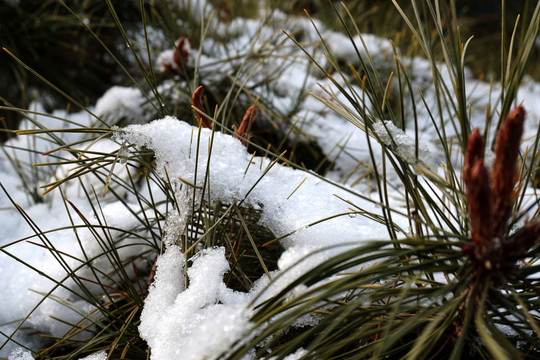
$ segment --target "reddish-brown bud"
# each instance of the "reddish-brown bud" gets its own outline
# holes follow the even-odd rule
[[[490,187],[489,185],[490,181],[488,172],[485,167],[482,159],[477,159],[471,169],[469,176],[469,183],[466,190],[466,195],[471,226],[471,236],[475,246],[482,245],[486,245],[492,238],[492,230],[493,225],[490,219],[492,218],[491,210]]]
[[[497,271],[500,275],[513,269],[515,260],[526,257],[529,249],[540,241],[540,221],[528,223],[510,237],[505,236],[516,194],[515,186],[518,176],[518,159],[525,115],[524,110],[520,105],[508,115],[502,124],[497,135],[495,147],[495,159],[490,175],[483,164],[483,139],[476,128],[471,134],[468,141],[463,171],[463,179],[466,186],[466,197],[470,220],[472,241],[464,245],[462,249],[463,254],[473,259],[477,267],[478,277],[489,272]]]
[[[198,109],[199,111],[193,109],[194,114],[197,120],[201,125],[203,127],[207,128],[211,128],[211,122],[205,117],[200,113],[206,114],[203,107],[202,103],[202,99],[204,94],[204,87],[201,85],[193,92],[192,97],[192,107]]]
[[[169,64],[168,63],[164,63],[163,66],[163,70],[168,73],[170,74],[177,75],[177,71]]]
[[[253,121],[257,114],[257,110],[254,105],[251,105],[246,111],[239,127],[237,129],[235,126],[235,137],[239,138],[244,146],[245,144],[245,140],[247,137],[248,130],[249,130]]]
[[[183,69],[188,59],[188,57],[191,51],[191,45],[190,41],[188,37],[181,37],[178,41],[173,55],[173,59],[178,68]]]
[[[518,157],[525,116],[525,112],[522,106],[518,106],[508,115],[502,124],[496,139],[495,152],[496,156],[492,169],[492,174],[491,191],[493,200],[493,224],[496,236],[502,236],[506,228],[506,223],[511,214],[514,193],[513,190],[515,185],[518,166]]]
[[[468,140],[463,169],[463,179],[466,186],[469,186],[470,180],[470,173],[473,167],[477,160],[483,159],[484,155],[484,144],[482,136],[478,129],[474,129],[470,135]]]

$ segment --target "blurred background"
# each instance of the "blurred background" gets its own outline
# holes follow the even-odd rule
[[[0,106],[27,108],[39,91],[40,102],[48,109],[66,107],[66,99],[58,91],[62,91],[83,104],[91,104],[111,86],[126,84],[131,81],[120,70],[119,62],[136,76],[138,71],[129,51],[125,51],[123,38],[115,22],[115,16],[127,32],[141,26],[140,2],[136,0],[111,0],[116,15],[111,14],[107,0],[67,1],[70,11],[57,0],[0,0],[0,45],[9,51],[13,57],[4,50],[0,52]],[[468,50],[467,64],[478,78],[497,79],[500,73],[500,62],[502,39],[501,33],[505,33],[504,46],[508,46],[517,16],[521,15],[520,22],[526,24],[536,1],[520,0],[506,1],[502,12],[502,0],[455,0],[455,13],[447,1],[440,1],[448,8],[452,18],[460,28],[463,43],[474,34],[474,38]],[[420,54],[410,32],[394,6],[391,0],[350,0],[344,2],[351,12],[360,31],[385,37],[393,40],[405,55]],[[293,16],[305,16],[304,10],[337,30],[343,28],[334,13],[332,6],[343,12],[339,1],[317,0],[305,0],[285,1],[267,1],[266,6],[276,7]],[[221,21],[226,21],[239,16],[246,17],[255,16],[263,2],[255,0],[211,0]],[[182,36],[182,29],[174,29],[175,25],[166,23],[167,17],[163,10],[170,1],[149,1],[144,3],[153,18],[146,20],[150,23],[167,28],[165,32],[174,36]],[[13,111],[0,109],[0,128],[15,129],[21,116]],[[540,81],[540,72],[537,60],[540,40],[526,72],[535,79]],[[399,5],[407,12],[413,12],[410,0],[398,0]],[[4,131],[0,136],[0,141],[4,141],[9,135]],[[59,90],[52,89],[44,79],[55,85]],[[500,29],[503,12],[505,29]],[[85,27],[90,23],[93,34]],[[28,71],[25,67],[32,69],[38,76]],[[177,5],[177,11],[182,11],[181,5]],[[419,6],[425,6],[424,2],[418,1]],[[17,57],[25,66],[13,59]],[[199,0],[192,0],[194,7]]]

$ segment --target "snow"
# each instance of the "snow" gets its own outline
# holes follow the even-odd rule
[[[246,204],[263,208],[261,223],[269,228],[277,236],[297,231],[284,241],[285,246],[327,246],[328,233],[344,242],[351,242],[366,238],[357,230],[364,225],[376,230],[368,235],[372,238],[386,237],[386,228],[374,226],[367,218],[359,217],[354,219],[344,216],[325,222],[324,228],[307,227],[312,223],[324,218],[339,214],[350,212],[349,205],[338,197],[348,199],[367,210],[376,213],[378,208],[370,202],[361,199],[352,191],[347,191],[320,179],[313,174],[297,170],[274,163],[271,159],[260,157],[252,158],[240,141],[228,135],[217,133],[212,134],[210,129],[201,129],[200,137],[192,135],[198,129],[172,117],[168,117],[143,125],[132,125],[125,128],[116,138],[121,141],[155,150],[158,173],[166,178],[165,169],[170,179],[182,179],[199,187],[207,183],[210,201],[221,201],[227,204],[239,199]],[[199,144],[194,139],[200,138]],[[181,180],[174,180],[180,185]]]
[[[306,350],[301,348],[302,349],[297,350],[294,354],[291,354],[285,357],[284,360],[298,360],[308,353]],[[278,359],[275,357],[273,357],[269,359],[272,360]]]
[[[328,158],[335,161],[334,168],[325,178],[312,172],[298,170],[284,164],[284,158],[253,157],[239,140],[221,132],[198,128],[170,115],[157,120],[140,88],[112,86],[88,112],[67,113],[60,109],[48,114],[38,101],[30,105],[33,120],[23,120],[21,128],[73,129],[93,125],[131,125],[116,129],[113,139],[89,140],[84,133],[59,132],[58,137],[66,143],[81,141],[74,149],[91,151],[88,161],[103,156],[120,161],[104,167],[99,175],[86,174],[43,197],[30,196],[43,191],[38,187],[72,174],[78,169],[71,164],[36,169],[30,164],[68,159],[70,155],[60,151],[41,156],[59,145],[51,138],[18,136],[8,141],[0,157],[1,182],[11,197],[36,223],[42,231],[65,227],[43,237],[32,236],[34,232],[4,193],[0,197],[1,220],[0,233],[0,331],[10,336],[28,314],[22,330],[14,333],[13,340],[0,349],[0,356],[15,360],[30,360],[33,354],[18,347],[17,342],[33,349],[40,348],[45,342],[30,334],[36,330],[61,338],[70,327],[64,323],[51,320],[51,316],[75,323],[96,310],[96,305],[77,295],[78,287],[65,270],[73,268],[78,277],[93,279],[94,273],[84,263],[89,261],[104,273],[114,273],[114,266],[105,255],[107,248],[97,235],[85,227],[73,232],[71,225],[106,224],[111,230],[106,233],[119,249],[119,257],[124,260],[136,258],[137,266],[144,267],[154,259],[136,256],[148,251],[150,245],[164,248],[158,259],[156,274],[144,303],[139,332],[151,349],[151,359],[212,359],[230,350],[239,339],[253,336],[250,318],[256,306],[278,293],[293,281],[330,257],[367,241],[388,238],[387,228],[351,210],[351,203],[369,213],[380,214],[377,195],[367,182],[355,183],[346,180],[346,174],[354,173],[360,176],[359,163],[370,163],[366,134],[313,96],[304,96],[304,89],[320,95],[319,82],[328,90],[328,83],[278,30],[280,26],[299,36],[308,51],[324,66],[328,65],[312,25],[306,20],[275,11],[264,26],[260,20],[234,19],[227,25],[214,21],[209,26],[221,29],[231,40],[226,46],[210,37],[191,53],[187,65],[200,67],[200,77],[209,85],[237,72],[239,81],[281,113],[300,119],[292,137],[302,140],[314,140]],[[260,224],[282,239],[283,251],[275,268],[255,282],[249,292],[238,292],[227,287],[222,276],[230,269],[223,248],[201,246],[195,257],[187,258],[178,244],[193,206],[193,195],[198,202],[204,188],[207,201],[229,204],[235,202],[261,210]],[[154,243],[140,230],[137,215],[143,214],[155,220],[154,211],[141,208],[133,194],[117,188],[121,201],[110,193],[105,195],[104,179],[110,174],[116,182],[127,181],[131,154],[144,147],[155,152],[156,172],[163,182],[171,180],[178,209],[169,212],[162,206],[156,210],[165,214],[163,244]],[[403,130],[385,119],[374,119],[373,131],[382,142],[408,163],[421,166],[434,174],[441,173],[442,151],[435,126],[425,108],[418,106],[420,139],[418,159],[416,153],[414,124],[406,123]],[[327,30],[315,20],[333,54],[339,61],[359,65],[358,52],[364,58],[369,53],[382,69],[390,69],[393,63],[393,50],[388,41],[369,34],[354,37],[355,49],[346,35]],[[526,77],[515,102],[523,102],[527,112],[524,148],[532,144],[540,119],[540,84]],[[486,108],[501,86],[476,80],[469,75],[466,88],[471,108],[471,120],[474,126],[484,126]],[[402,58],[403,62],[431,109],[436,109],[432,65],[423,58]],[[158,88],[178,103],[189,87],[178,78],[162,82]],[[458,132],[450,126],[447,110],[432,113],[451,139]],[[144,197],[151,192],[158,201],[167,199],[156,184],[142,185],[139,190]],[[173,49],[163,49],[154,64],[158,70],[172,61]],[[332,86],[335,96],[331,101],[339,108],[353,108],[352,104]],[[390,190],[391,206],[398,210],[404,204],[401,192]],[[409,226],[407,218],[393,215],[394,222],[406,232]],[[262,64],[246,56],[269,53],[274,54]],[[448,85],[453,79],[443,65],[436,66]],[[297,321],[296,326],[313,324],[318,318],[306,317]],[[104,351],[84,358],[88,360],[102,360],[108,357]],[[308,351],[300,349],[285,359],[301,359]],[[199,1],[205,11],[195,11],[195,19],[208,12],[206,1]],[[300,285],[289,293],[291,298],[307,290]],[[26,177],[20,178],[13,160],[18,160]],[[536,201],[531,189],[523,208]],[[87,287],[97,295],[102,289],[88,282]],[[270,46],[277,37],[284,44],[275,49]],[[53,245],[59,251],[53,252],[37,244]],[[406,99],[406,112],[412,111],[412,103]],[[348,90],[361,94],[361,88],[353,86]],[[373,150],[376,157],[382,152],[375,144]],[[372,115],[372,104],[366,103],[366,111]],[[81,215],[76,212],[64,199],[70,200]],[[100,280],[113,284],[116,277]],[[237,58],[223,65],[222,59]],[[64,287],[57,287],[55,281],[63,281]],[[94,211],[99,199],[100,212]],[[257,85],[270,81],[272,86]],[[132,275],[131,264],[125,270]],[[195,191],[185,183],[195,184]]]
[[[198,359],[211,358],[216,355],[227,351],[231,346],[245,331],[247,327],[249,313],[244,311],[247,295],[235,292],[227,288],[222,277],[229,267],[223,247],[203,250],[190,260],[194,263],[187,271],[189,279],[189,287],[185,288],[184,280],[185,260],[183,254],[178,246],[173,245],[158,259],[156,278],[146,299],[139,329],[142,338],[151,346],[153,359]]]
[[[32,356],[30,351],[25,351],[21,348],[18,348],[14,350],[13,351],[9,356],[8,360],[33,360],[34,358]]]
[[[247,294],[234,293],[224,287],[222,277],[228,266],[223,255],[223,248],[207,253],[196,259],[188,271],[190,286],[183,292],[182,275],[172,269],[185,268],[182,252],[169,240],[168,249],[158,262],[158,276],[147,299],[141,320],[140,334],[152,347],[152,358],[163,359],[176,357],[180,354],[198,354],[193,359],[220,353],[249,331],[248,314],[253,310],[247,306],[257,294],[259,303],[280,291],[299,276],[345,248],[335,248],[339,244],[357,245],[364,240],[387,238],[385,226],[373,224],[365,217],[340,216],[324,222],[324,226],[310,225],[323,218],[350,213],[349,205],[338,197],[352,200],[357,205],[376,214],[378,210],[372,203],[362,199],[352,193],[321,180],[312,174],[275,164],[270,159],[251,156],[240,141],[230,136],[201,129],[201,136],[192,136],[197,129],[171,116],[145,125],[130,125],[116,135],[116,139],[155,150],[158,173],[171,179],[182,179],[199,187],[206,185],[209,200],[227,203],[237,200],[262,209],[261,225],[266,226],[277,236],[290,235],[282,240],[285,249],[278,262],[278,269],[272,272],[272,277],[281,271],[288,270],[271,284],[264,275],[254,289],[264,288],[264,295],[254,291]],[[196,267],[205,276],[193,278]],[[175,333],[178,340],[173,342],[164,340],[170,338]],[[222,336],[212,337],[207,333],[211,330]],[[199,264],[211,255],[212,259],[203,265]],[[178,227],[186,224],[172,220]],[[204,346],[198,346],[205,335]],[[182,233],[181,228],[171,231]],[[290,196],[299,184],[303,184]],[[204,280],[204,288],[198,285]],[[407,226],[404,219],[401,226]],[[206,319],[212,319],[207,326]],[[193,138],[200,139],[198,144]],[[181,180],[175,180],[180,186]],[[196,320],[198,325],[191,323]]]
[[[105,351],[101,351],[90,355],[83,358],[80,360],[106,360],[107,358],[107,354]]]
[[[382,142],[390,148],[395,147],[397,153],[402,159],[411,164],[420,164],[435,174],[438,166],[436,160],[427,147],[421,143],[418,144],[418,152],[416,148],[417,141],[412,137],[408,135],[403,131],[395,126],[391,121],[379,121],[372,125],[375,132],[379,137]]]
[[[358,64],[361,58],[366,59],[369,54],[377,65],[388,61],[393,55],[393,50],[390,42],[386,39],[371,34],[355,35],[352,39],[342,33],[334,32],[326,32],[324,38],[329,47],[331,55],[337,58],[344,60],[348,63],[354,64]]]
[[[110,125],[114,125],[121,120],[138,123],[148,120],[141,116],[141,109],[145,101],[145,98],[139,89],[131,87],[113,86],[97,101],[94,110],[95,114]]]

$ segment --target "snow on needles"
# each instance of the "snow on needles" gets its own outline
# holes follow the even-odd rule
[[[240,201],[263,210],[261,222],[277,236],[297,231],[285,240],[286,247],[295,246],[325,246],[328,242],[328,234],[333,239],[337,238],[344,242],[355,241],[367,238],[358,229],[365,225],[374,226],[370,220],[358,217],[352,221],[350,217],[344,216],[325,222],[325,228],[307,227],[312,223],[327,217],[350,212],[349,205],[338,197],[350,200],[367,211],[378,213],[378,209],[369,201],[363,200],[345,187],[339,187],[321,179],[312,174],[277,164],[272,159],[251,156],[239,140],[218,132],[213,133],[208,129],[201,129],[199,144],[197,144],[198,129],[167,115],[163,120],[154,121],[146,125],[130,125],[117,135],[116,139],[140,146],[145,146],[155,151],[157,172],[165,178],[165,167],[170,179],[175,179],[178,184],[182,183],[181,179],[199,187],[207,186],[208,196],[212,201],[221,201],[225,203]],[[381,226],[380,233],[370,232],[371,239],[381,233],[386,238],[385,228]]]
[[[196,256],[191,267],[187,270],[190,282],[186,290],[183,279],[186,263],[180,248],[170,242],[165,253],[159,258],[156,278],[146,302],[141,319],[140,334],[152,347],[152,359],[158,360],[182,357],[188,359],[211,358],[230,348],[233,343],[249,331],[249,304],[263,284],[267,285],[259,302],[278,292],[300,275],[313,268],[320,262],[345,248],[322,251],[301,261],[307,255],[329,246],[341,243],[356,245],[365,240],[379,239],[387,237],[386,229],[361,216],[350,218],[348,204],[336,196],[349,200],[368,211],[379,213],[374,205],[351,192],[323,181],[311,174],[278,164],[266,158],[252,158],[240,141],[228,135],[201,128],[200,138],[197,134],[198,129],[172,117],[168,117],[145,125],[131,125],[115,135],[118,140],[155,150],[158,173],[165,177],[165,167],[169,178],[177,182],[179,192],[186,191],[186,186],[181,187],[182,182],[188,182],[200,187],[207,185],[210,200],[228,203],[236,201],[262,209],[261,225],[266,226],[277,236],[293,233],[282,241],[285,249],[272,276],[286,269],[290,269],[271,284],[265,274],[250,293],[239,293],[227,288],[223,282],[223,274],[229,269],[223,248],[205,250]],[[338,215],[342,215],[326,221],[323,226],[308,226],[321,219]],[[174,221],[170,224],[185,224]],[[190,213],[184,208],[185,216]]]
[[[419,142],[394,125],[391,121],[378,121],[373,124],[373,128],[381,141],[390,148],[394,148],[397,154],[404,160],[411,164],[419,164],[436,173],[437,163],[433,155],[431,155],[428,148],[424,144]]]

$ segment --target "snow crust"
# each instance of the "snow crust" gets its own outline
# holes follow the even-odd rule
[[[200,136],[193,135],[198,129],[171,116],[145,125],[130,125],[116,136],[118,140],[155,150],[158,171],[165,178],[165,168],[170,179],[182,179],[202,188],[206,182],[210,200],[228,203],[237,200],[262,209],[261,225],[266,226],[277,236],[291,234],[282,241],[285,249],[272,276],[289,269],[273,283],[264,275],[250,293],[238,293],[226,288],[222,278],[228,267],[223,249],[207,250],[195,259],[187,271],[190,285],[184,290],[183,276],[178,269],[185,269],[185,259],[177,246],[171,243],[165,253],[159,258],[157,275],[146,302],[141,320],[140,333],[153,349],[152,359],[182,357],[198,359],[225,351],[244,334],[249,332],[250,301],[264,288],[264,295],[258,298],[257,304],[278,292],[299,276],[344,248],[319,251],[324,248],[340,244],[359,245],[362,241],[386,238],[386,227],[374,225],[365,217],[349,217],[349,205],[338,197],[352,200],[355,204],[375,213],[379,210],[371,203],[344,189],[321,180],[311,174],[273,163],[269,158],[252,158],[240,141],[230,136],[202,129]],[[339,214],[343,215],[324,222],[324,226],[308,226],[321,219]],[[204,346],[197,345],[204,339]],[[307,255],[318,253],[303,260]],[[313,319],[304,319],[309,323]],[[199,143],[193,140],[199,138]]]
[[[13,350],[10,355],[9,354],[8,360],[32,360],[34,359],[32,355],[31,356],[31,352],[23,350],[22,348],[18,348],[14,350]]]
[[[227,288],[223,281],[223,276],[229,267],[223,247],[203,250],[192,259],[193,263],[187,271],[190,286],[185,288],[184,275],[186,268],[184,255],[178,246],[172,245],[158,259],[156,278],[150,290],[141,318],[140,333],[152,349],[151,359],[199,359],[212,358],[221,353],[226,352],[237,339],[245,332],[248,322],[248,315],[245,311],[247,295],[235,292]]]

